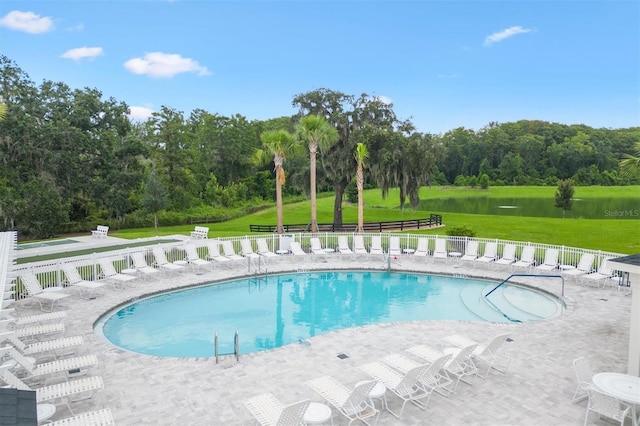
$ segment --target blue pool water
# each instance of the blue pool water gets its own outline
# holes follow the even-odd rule
[[[502,322],[539,320],[556,315],[561,311],[561,303],[548,295],[516,286],[504,285],[490,296],[495,307],[488,306],[483,296],[498,283],[488,281],[408,273],[333,271],[274,275],[266,277],[242,279],[220,284],[207,285],[160,295],[135,302],[107,315],[96,324],[96,330],[117,346],[130,351],[157,356],[182,357],[209,357],[214,355],[214,334],[218,332],[220,353],[233,353],[233,336],[238,330],[241,353],[261,351],[301,341],[333,330],[379,323],[415,320],[457,320]]]

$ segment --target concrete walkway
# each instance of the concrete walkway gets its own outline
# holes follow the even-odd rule
[[[241,402],[244,398],[269,391],[286,404],[305,398],[323,402],[304,382],[320,375],[330,374],[349,386],[368,377],[356,367],[417,344],[425,344],[438,348],[446,347],[444,336],[462,334],[486,342],[498,333],[509,332],[513,341],[505,344],[504,353],[514,358],[506,375],[492,372],[487,379],[474,378],[472,385],[461,383],[456,393],[448,398],[434,393],[425,411],[408,404],[400,421],[383,410],[378,425],[580,425],[584,421],[585,401],[575,405],[570,402],[577,384],[571,362],[578,356],[588,356],[594,371],[626,372],[630,309],[630,297],[616,288],[599,289],[580,286],[569,280],[565,286],[566,311],[561,315],[545,321],[515,324],[451,321],[416,321],[375,325],[332,332],[309,339],[310,345],[294,344],[271,350],[241,356],[240,361],[227,357],[218,365],[211,359],[180,359],[153,357],[131,353],[115,348],[94,333],[93,324],[104,314],[116,306],[147,294],[240,276],[246,271],[246,264],[232,270],[218,269],[199,274],[187,272],[177,277],[141,282],[120,292],[108,288],[101,296],[93,300],[82,300],[74,296],[69,304],[65,335],[82,335],[85,339],[84,352],[96,354],[101,362],[95,373],[104,376],[105,387],[95,399],[77,404],[74,410],[78,412],[109,407],[119,425],[248,425],[256,423]],[[331,254],[324,260],[284,257],[268,264],[270,273],[303,269],[385,269],[386,265],[380,259],[355,261]],[[470,275],[503,279],[509,275],[506,269],[496,270],[470,266],[454,267],[454,262],[433,263],[431,258],[414,259],[409,256],[402,256],[391,264],[393,269],[433,273]],[[558,280],[532,278],[525,282],[560,296],[561,286]],[[14,304],[20,315],[38,313],[37,309],[28,307],[28,299]],[[334,410],[333,425],[347,425],[347,420]],[[609,424],[592,414],[590,424]],[[398,400],[389,393],[388,398],[392,407],[399,408]],[[61,407],[56,419],[68,416],[67,410]],[[346,354],[349,358],[339,359],[338,354]]]

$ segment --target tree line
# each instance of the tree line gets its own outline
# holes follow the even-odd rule
[[[143,123],[130,120],[127,103],[106,97],[96,88],[72,89],[65,83],[45,80],[36,85],[11,59],[0,55],[0,93],[3,116],[0,122],[0,229],[17,231],[24,236],[44,238],[65,232],[84,232],[106,223],[114,228],[151,226],[155,219],[162,225],[220,221],[274,203],[276,188],[275,156],[266,161],[257,161],[256,151],[265,150],[266,134],[283,131],[295,135],[304,116],[322,117],[337,132],[334,142],[317,146],[317,166],[314,174],[318,191],[335,193],[333,223],[342,225],[342,202],[360,175],[364,188],[378,187],[385,196],[391,188],[399,188],[399,207],[418,206],[421,185],[557,185],[559,179],[571,178],[575,185],[624,185],[640,183],[637,176],[619,173],[619,159],[635,155],[633,144],[640,140],[640,128],[606,129],[529,120],[506,123],[491,123],[477,131],[460,127],[442,134],[419,133],[411,121],[397,117],[391,104],[376,96],[347,94],[328,89],[318,89],[293,96],[292,104],[298,111],[294,116],[252,121],[238,113],[229,117],[195,108],[189,115],[164,105]],[[311,198],[310,156],[308,150],[293,150],[281,166],[286,170],[286,183],[281,188],[283,198],[297,200]],[[356,156],[358,144],[366,151],[366,164]]]

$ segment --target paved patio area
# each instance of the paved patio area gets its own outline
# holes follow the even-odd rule
[[[101,362],[95,373],[103,376],[105,387],[94,399],[76,404],[76,412],[109,407],[118,425],[249,425],[255,422],[241,402],[245,398],[268,391],[286,404],[305,398],[322,403],[321,398],[303,383],[307,380],[328,373],[349,386],[368,377],[356,367],[417,344],[426,344],[438,348],[447,347],[444,337],[453,334],[463,334],[480,341],[487,341],[498,333],[509,332],[513,341],[504,345],[503,352],[513,358],[507,374],[492,372],[487,379],[474,378],[472,386],[461,382],[455,394],[447,398],[434,393],[425,411],[408,404],[400,421],[383,410],[378,425],[580,425],[584,420],[585,402],[570,404],[576,384],[571,360],[579,356],[588,356],[594,371],[626,372],[631,297],[616,288],[599,289],[576,285],[573,280],[567,281],[564,289],[567,308],[562,315],[545,321],[515,324],[451,321],[418,321],[374,325],[328,333],[309,339],[309,345],[295,344],[263,352],[242,355],[239,362],[229,356],[216,365],[213,359],[171,359],[134,354],[113,347],[94,334],[93,324],[103,314],[115,306],[145,294],[239,276],[247,270],[246,265],[233,270],[219,269],[200,274],[188,272],[176,277],[141,282],[120,292],[107,288],[102,296],[88,301],[73,296],[68,304],[65,335],[83,335],[85,340],[82,352],[96,354]],[[309,257],[301,263],[299,258],[283,258],[268,264],[269,273],[301,269],[386,269],[386,263],[379,259],[353,261],[330,254],[324,261]],[[488,270],[484,267],[455,267],[453,262],[434,262],[429,258],[414,259],[408,255],[392,261],[392,269],[447,274],[460,274],[505,279],[509,274],[506,269]],[[561,288],[559,280],[528,278],[526,283],[560,296]],[[20,315],[38,312],[22,301],[14,305]],[[334,410],[333,424],[346,426],[347,420]],[[592,414],[590,424],[609,424]],[[67,410],[61,407],[56,419],[68,416]],[[398,400],[389,394],[389,403],[399,408]],[[336,356],[343,353],[349,358],[341,359]]]

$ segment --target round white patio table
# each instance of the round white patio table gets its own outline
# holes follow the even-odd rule
[[[618,399],[631,404],[632,421],[634,426],[638,426],[638,418],[636,414],[636,405],[640,405],[640,378],[626,374],[605,372],[595,374],[592,379],[594,385],[606,393]]]
[[[51,418],[56,412],[56,406],[52,404],[48,404],[37,404],[37,421],[39,424]]]
[[[311,402],[308,407],[304,415],[304,424],[321,424],[325,423],[330,420],[333,426],[332,413],[330,407],[324,404],[315,402]]]

